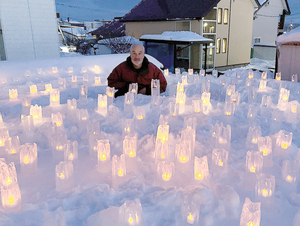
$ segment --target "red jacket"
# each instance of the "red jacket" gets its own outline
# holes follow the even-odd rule
[[[138,70],[134,68],[130,57],[128,57],[127,60],[121,63],[117,67],[116,66],[108,77],[108,86],[117,89],[122,92],[116,96],[123,95],[128,92],[128,88],[130,83],[138,83],[138,90],[142,89],[142,88],[146,87],[146,94],[151,95],[151,79],[160,79],[160,93],[165,92],[167,86],[167,82],[163,74],[159,68],[158,68],[145,57],[142,64],[142,67]]]

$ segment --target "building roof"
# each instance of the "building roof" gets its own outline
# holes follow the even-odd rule
[[[194,32],[186,31],[166,31],[161,34],[147,34],[143,35],[140,37],[140,41],[162,42],[173,43],[190,43],[194,42],[201,43],[210,43],[214,41],[211,39],[205,38],[202,36]]]
[[[158,21],[176,19],[185,18],[185,19],[189,18],[194,19],[200,19],[208,14],[217,4],[221,0],[143,0],[138,4],[121,19],[125,22],[142,21]]]
[[[101,35],[103,39],[110,38],[125,36],[125,24],[119,20],[117,19],[115,19],[110,22],[105,24],[97,29],[90,32],[93,35]]]
[[[286,44],[291,44],[300,43],[300,27],[297,27],[291,31],[281,35],[276,38],[276,45],[279,46]]]
[[[282,0],[283,7],[283,11],[285,14],[286,15],[290,15],[291,13],[288,2],[287,0]],[[258,9],[256,10],[254,14],[257,14],[261,8],[268,5],[270,0],[266,0],[261,4],[260,4]],[[256,1],[258,0],[254,0]]]

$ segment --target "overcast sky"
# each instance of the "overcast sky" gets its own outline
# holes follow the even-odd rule
[[[92,21],[96,19],[103,20],[111,20],[115,17],[122,17],[142,0],[113,0],[109,1],[105,0],[55,0],[56,4],[56,8],[62,18],[65,19],[68,17],[73,20],[82,21]],[[300,23],[300,0],[288,0],[289,7],[292,13],[291,15],[286,17],[286,23]],[[265,1],[261,0],[259,1]]]

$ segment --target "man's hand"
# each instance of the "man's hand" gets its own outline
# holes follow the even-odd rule
[[[145,87],[141,89],[140,89],[138,93],[142,94],[146,94],[146,87]]]

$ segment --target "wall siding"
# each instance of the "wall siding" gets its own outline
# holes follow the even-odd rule
[[[7,0],[0,0],[0,15],[3,34],[3,40],[5,48],[6,59],[9,60],[35,59],[42,58],[50,58],[59,57],[59,50],[57,30],[57,24],[55,16],[55,9],[54,0],[13,0],[15,1]]]

